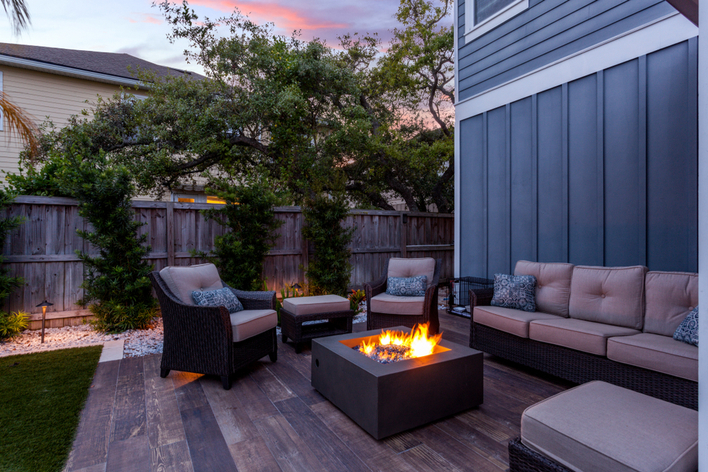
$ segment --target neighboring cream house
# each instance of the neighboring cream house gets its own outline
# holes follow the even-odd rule
[[[187,75],[201,77],[197,74],[152,63],[127,54],[75,50],[4,43],[0,43],[0,90],[4,91],[11,101],[26,111],[39,125],[48,118],[58,127],[64,126],[71,115],[79,115],[82,110],[90,110],[99,96],[107,98],[123,88],[140,86],[140,90],[131,92],[138,96],[149,93],[147,88],[140,85],[133,72],[140,68],[154,71],[159,76],[178,76]],[[4,118],[0,122],[0,169],[10,173],[17,173],[19,154],[23,146],[18,136],[10,136]]]

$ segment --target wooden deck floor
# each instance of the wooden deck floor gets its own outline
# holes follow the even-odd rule
[[[489,356],[485,356],[484,379],[484,404],[480,407],[441,421],[377,442],[310,386],[310,352],[307,348],[298,356],[289,344],[279,346],[279,359],[275,364],[265,358],[238,375],[231,390],[223,390],[219,378],[172,371],[166,380],[159,377],[159,355],[99,364],[67,466],[68,471],[94,472],[103,471],[348,471],[418,471],[441,470],[504,471],[508,465],[507,442],[519,434],[520,413],[528,406],[565,389],[569,384],[529,373]],[[441,312],[441,326],[444,338],[467,346],[470,321]],[[364,325],[355,325],[355,331],[365,330]]]

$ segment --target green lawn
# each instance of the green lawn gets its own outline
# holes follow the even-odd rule
[[[68,456],[79,420],[100,355],[102,346],[89,347],[13,356],[0,358],[0,471],[61,471]]]

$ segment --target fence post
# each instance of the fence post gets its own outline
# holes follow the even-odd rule
[[[305,223],[304,218],[304,214],[302,210],[298,213],[299,217],[299,223],[300,223],[297,227],[300,232],[301,248],[301,261],[303,286],[303,291],[305,291],[307,286],[307,278],[306,274],[309,262],[309,244],[304,235],[302,231]]]
[[[400,236],[400,247],[401,257],[406,259],[407,255],[407,227],[406,229],[407,221],[407,214],[401,212]]]
[[[167,260],[167,265],[172,267],[175,263],[175,249],[174,226],[174,202],[168,202],[166,206],[166,216]]]

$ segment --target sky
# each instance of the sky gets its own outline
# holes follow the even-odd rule
[[[184,62],[183,50],[188,46],[186,42],[171,44],[165,36],[171,31],[158,8],[152,6],[152,0],[25,0],[30,14],[31,26],[19,36],[14,36],[8,18],[0,18],[0,42],[128,54],[162,65],[201,72],[198,66]],[[391,37],[388,31],[397,26],[394,16],[400,0],[192,0],[188,3],[201,18],[205,16],[214,19],[230,14],[236,7],[258,24],[274,22],[276,33],[288,36],[295,30],[301,30],[302,39],[322,38],[331,46],[337,46],[337,37],[345,33],[378,33],[384,42]]]

